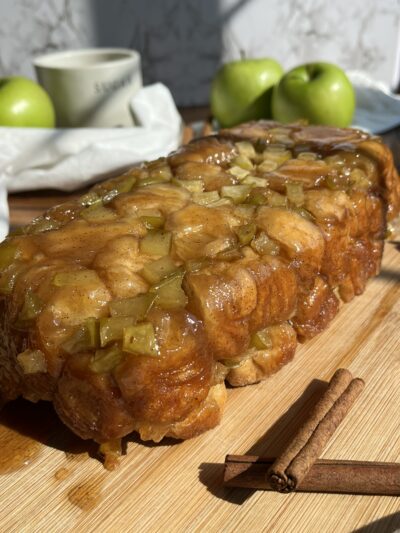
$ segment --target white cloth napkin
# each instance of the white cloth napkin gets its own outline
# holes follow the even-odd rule
[[[165,155],[179,147],[182,135],[182,121],[168,88],[159,82],[141,89],[131,100],[131,108],[139,126],[130,128],[85,128],[63,129],[17,128],[0,127],[0,241],[4,238],[8,231],[8,215],[7,192],[16,192],[46,188],[50,188],[68,191],[80,188],[136,163]]]
[[[381,134],[400,125],[400,96],[394,95],[384,83],[372,79],[366,73],[359,71],[351,71],[346,73],[353,84],[356,94],[356,109],[353,121],[354,125],[375,134]]]

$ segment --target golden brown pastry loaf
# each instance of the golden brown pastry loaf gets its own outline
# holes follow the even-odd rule
[[[247,124],[195,141],[169,156],[133,169],[121,177],[98,185],[78,200],[54,208],[8,238],[0,246],[0,285],[2,312],[0,356],[0,396],[3,403],[20,396],[36,401],[40,399],[52,401],[61,419],[80,436],[103,443],[137,430],[143,439],[159,440],[165,436],[189,438],[218,424],[226,398],[225,380],[234,385],[244,385],[265,379],[293,357],[298,339],[305,340],[323,331],[339,310],[339,300],[348,301],[364,291],[367,280],[379,271],[387,222],[399,213],[400,184],[389,149],[377,138],[355,130],[260,122]]]

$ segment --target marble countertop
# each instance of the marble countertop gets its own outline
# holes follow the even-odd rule
[[[147,3],[140,0],[115,0],[111,2],[87,0],[1,0],[0,5],[0,16],[2,23],[0,29],[0,76],[15,74],[33,76],[32,59],[36,56],[59,50],[90,47],[124,47],[137,49],[142,57],[143,77],[146,84],[161,81],[169,87],[178,106],[203,105],[208,102],[210,83],[220,64],[242,57],[274,57],[286,69],[305,62],[321,60],[335,63],[347,70],[363,70],[375,79],[380,80],[394,88],[398,87],[400,64],[399,30],[400,26],[400,0],[337,0],[333,3],[322,0],[288,0],[284,2],[280,0],[156,0]]]

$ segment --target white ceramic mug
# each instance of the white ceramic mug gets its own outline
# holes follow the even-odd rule
[[[142,86],[142,78],[140,57],[139,53],[133,50],[113,48],[98,48],[66,51],[44,55],[34,59],[34,65],[39,82],[49,94],[55,107],[57,122],[58,127],[108,127],[131,126],[135,123],[129,104],[131,98]]]

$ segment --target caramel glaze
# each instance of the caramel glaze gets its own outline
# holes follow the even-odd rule
[[[23,399],[19,399],[6,405],[0,413],[0,475],[12,474],[35,463],[42,453],[45,445],[64,451],[67,466],[62,466],[54,472],[54,480],[58,482],[64,481],[71,475],[72,471],[70,464],[81,460],[90,455],[95,455],[97,447],[90,441],[83,441],[62,424],[50,403],[46,402],[39,402],[35,404]],[[102,474],[83,479],[67,491],[66,496],[70,503],[81,510],[87,512],[92,510],[101,502],[103,481],[106,476]]]
[[[0,474],[5,474],[16,471],[31,464],[38,458],[42,450],[42,443],[46,437],[48,425],[46,420],[50,411],[48,404],[41,406],[31,404],[25,400],[17,400],[6,405],[0,413]],[[43,414],[46,422],[42,423],[41,419]]]
[[[293,357],[297,338],[310,338],[325,329],[339,309],[338,294],[345,303],[363,292],[368,279],[379,272],[386,223],[400,211],[400,182],[389,150],[378,140],[358,131],[297,125],[285,127],[262,121],[219,132],[220,136],[199,140],[164,159],[133,169],[122,177],[98,185],[78,201],[54,208],[6,241],[2,255],[5,266],[0,273],[4,296],[3,333],[0,345],[0,404],[21,395],[33,401],[40,399],[52,401],[61,419],[80,436],[103,444],[138,430],[142,439],[160,441],[163,437],[190,438],[219,424],[226,397],[224,380],[239,386],[261,381]],[[142,246],[149,229],[137,210],[155,209],[172,243],[168,252],[175,267],[186,266],[182,287],[188,305],[173,310],[155,306],[145,316],[159,344],[159,357],[130,357],[123,353],[120,340],[114,344],[118,356],[110,367],[93,365],[97,361],[95,347],[66,346],[75,335],[86,331],[85,320],[109,318],[109,301],[150,292],[148,281],[138,273],[157,256]],[[218,196],[224,186],[242,183],[229,171],[248,138],[257,175],[251,179],[246,206]],[[181,183],[202,177],[204,191],[215,192],[223,203],[210,209]],[[281,161],[263,169],[259,159],[267,146],[288,152]],[[272,345],[251,346],[253,336],[266,328]],[[250,244],[236,236],[238,228],[250,230]],[[315,160],[328,154],[333,155],[327,163]],[[65,275],[74,277],[76,284],[64,283]],[[206,258],[205,263],[193,269],[193,262]]]
[[[102,496],[102,487],[104,479],[104,475],[96,475],[88,478],[74,486],[68,491],[67,496],[70,503],[83,511],[90,511],[97,507],[97,505],[101,502]]]
[[[97,452],[97,447],[93,442],[80,439],[61,422],[50,403],[42,401],[35,404],[23,399],[19,399],[7,404],[0,412],[0,475],[8,474],[23,469],[36,461],[40,456],[45,445],[65,452],[66,460],[75,461],[88,455],[95,456]],[[67,477],[57,474],[58,470],[55,475],[56,480]]]

